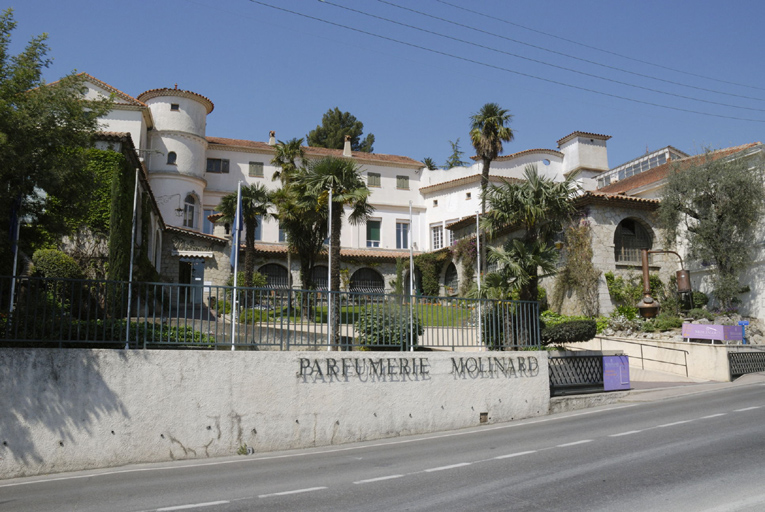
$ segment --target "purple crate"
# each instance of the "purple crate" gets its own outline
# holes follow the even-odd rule
[[[628,356],[623,355],[621,356],[603,356],[603,371],[604,391],[619,390],[630,390],[629,365]]]

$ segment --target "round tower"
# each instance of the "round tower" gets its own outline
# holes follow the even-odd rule
[[[208,98],[194,92],[177,89],[177,84],[175,88],[152,89],[139,95],[138,99],[149,106],[155,127],[149,134],[149,153],[145,156],[152,188],[166,223],[170,225],[200,230],[202,225],[202,207],[206,183],[204,179],[207,143],[205,136],[207,114],[212,112],[214,105]]]

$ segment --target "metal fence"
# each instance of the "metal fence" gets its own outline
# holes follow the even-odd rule
[[[603,354],[594,355],[570,354],[569,355],[549,357],[549,372],[551,396],[573,393],[604,391]]]
[[[761,351],[743,351],[739,352],[728,352],[728,355],[731,380],[746,374],[761,372],[765,371],[765,352]]]
[[[276,350],[408,350],[435,349],[448,350],[471,349],[513,350],[540,347],[539,311],[537,302],[483,300],[447,297],[398,296],[386,294],[214,286],[205,286],[159,283],[132,283],[111,281],[0,277],[0,346],[174,348],[199,349]]]

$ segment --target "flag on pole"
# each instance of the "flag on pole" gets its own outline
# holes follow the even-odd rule
[[[241,189],[241,183],[238,184],[237,199],[237,206],[234,221],[232,228],[232,245],[230,257],[230,262],[232,269],[236,272],[236,265],[238,258],[238,254],[240,243],[240,238],[243,227]]]

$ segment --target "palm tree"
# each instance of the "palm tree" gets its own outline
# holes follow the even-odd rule
[[[374,209],[367,201],[370,193],[361,175],[359,166],[352,160],[344,158],[326,157],[321,159],[310,162],[306,171],[300,178],[301,184],[305,186],[307,191],[318,196],[320,203],[326,205],[328,201],[328,191],[332,190],[333,199],[330,238],[332,249],[332,267],[330,271],[331,280],[330,284],[332,289],[336,291],[340,289],[339,259],[340,255],[340,239],[345,206],[350,207],[350,214],[348,219],[351,224],[357,224],[365,222]]]
[[[304,159],[303,138],[294,138],[286,142],[280,141],[276,144],[274,156],[270,163],[281,168],[273,173],[273,180],[280,179],[283,186],[287,184],[291,181],[298,169],[296,161],[299,159],[302,163]]]
[[[361,175],[359,166],[352,159],[332,157],[326,157],[310,162],[305,172],[300,175],[297,182],[305,187],[308,193],[318,197],[320,204],[329,205],[329,191],[332,190],[331,227],[330,237],[331,249],[330,290],[340,291],[340,244],[342,225],[345,207],[351,208],[348,220],[352,225],[365,222],[374,209],[367,201],[370,193]],[[339,345],[339,324],[340,316],[339,307],[333,307],[330,322],[333,327],[333,344]],[[335,303],[339,306],[339,300]]]
[[[502,142],[511,142],[514,138],[513,130],[507,126],[511,122],[512,116],[507,109],[502,109],[497,103],[486,103],[479,111],[471,117],[471,127],[470,134],[471,142],[483,164],[481,184],[482,192],[482,214],[486,214],[486,200],[484,196],[488,187],[490,166],[492,161],[503,151]]]
[[[557,182],[539,175],[535,166],[527,166],[525,170],[525,180],[519,183],[504,182],[502,186],[494,186],[487,190],[486,196],[491,208],[482,221],[482,227],[492,235],[501,229],[520,230],[523,234],[520,238],[512,240],[501,249],[494,249],[491,254],[494,260],[506,264],[505,277],[520,290],[520,300],[538,300],[539,270],[546,274],[553,273],[556,254],[554,247],[554,237],[571,217],[575,210],[572,200],[579,192],[575,174],[571,174],[563,182]]]
[[[422,162],[427,169],[431,170],[435,170],[437,169],[437,165],[433,159],[429,157],[424,157],[426,158],[423,158]]]
[[[242,210],[242,217],[245,227],[245,287],[252,287],[255,263],[255,232],[258,225],[258,216],[264,219],[269,215],[268,210],[272,203],[272,193],[261,184],[254,184],[241,186]],[[234,192],[223,197],[218,208],[223,215],[223,220],[233,225],[237,207],[237,193]]]

